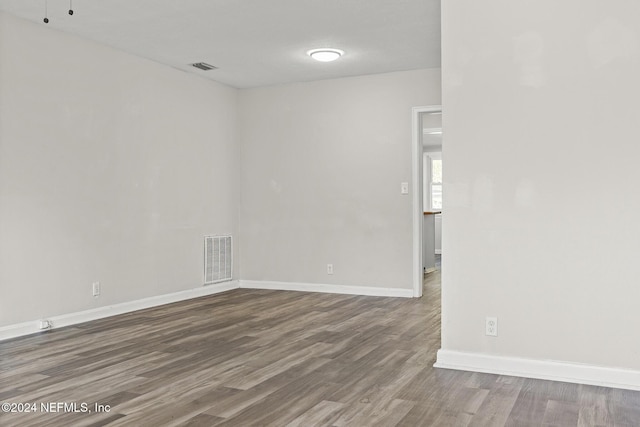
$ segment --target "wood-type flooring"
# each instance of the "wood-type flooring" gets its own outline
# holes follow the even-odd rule
[[[422,299],[409,299],[241,289],[6,341],[0,343],[0,400],[24,412],[0,412],[0,426],[358,426],[640,426],[640,392],[495,375],[432,368],[440,342],[440,292],[439,271],[427,276]]]

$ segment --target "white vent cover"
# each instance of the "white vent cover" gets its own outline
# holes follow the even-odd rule
[[[214,66],[203,62],[198,62],[200,63],[195,63],[189,64],[196,68],[206,71],[218,69]]]
[[[209,284],[232,280],[232,268],[233,270],[232,256],[233,252],[232,247],[232,236],[205,236],[205,241],[204,280],[205,284]]]

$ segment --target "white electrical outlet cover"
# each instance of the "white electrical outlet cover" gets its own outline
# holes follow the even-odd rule
[[[497,317],[486,317],[485,326],[485,334],[488,336],[493,336],[497,337],[498,335],[498,321]]]
[[[52,327],[51,321],[47,320],[41,320],[40,325],[40,329],[48,329]]]

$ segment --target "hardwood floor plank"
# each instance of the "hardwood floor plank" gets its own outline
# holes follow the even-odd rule
[[[279,389],[226,421],[219,424],[221,426],[255,425],[286,425],[322,401],[327,399],[337,386],[336,384],[324,383],[320,376],[311,374],[291,381],[287,386]]]
[[[293,367],[289,370],[281,373],[263,382],[248,390],[226,388],[236,392],[224,399],[219,399],[206,413],[214,415],[224,418],[232,418],[236,415],[255,403],[262,401],[267,397],[277,391],[290,386],[291,383],[312,373],[318,373],[320,368],[327,363],[327,359],[321,359],[311,358]]]
[[[549,399],[546,396],[535,393],[525,391],[521,391],[509,415],[508,421],[514,422],[514,425],[538,423],[536,425],[541,425],[544,414],[546,410]]]
[[[518,398],[520,392],[523,379],[518,379],[514,382],[503,382],[499,378],[494,383],[489,394],[483,403],[477,411],[473,418],[473,424],[484,427],[501,426],[506,425],[513,408]]]
[[[640,406],[633,404],[623,404],[615,403],[611,405],[611,411],[613,418],[614,425],[617,427],[636,427],[640,425]]]
[[[345,405],[341,403],[323,400],[302,414],[286,425],[286,427],[297,427],[318,426],[331,425],[333,421]]]
[[[436,421],[441,418],[443,411],[442,406],[438,403],[424,400],[426,401],[416,402],[415,406],[400,420],[398,421],[397,426],[405,427],[426,426],[437,426]]]
[[[542,421],[543,426],[578,426],[580,405],[572,402],[565,402],[553,400],[549,400],[546,407]]]
[[[198,415],[188,420],[186,423],[182,424],[183,427],[210,427],[215,425],[224,420],[222,419],[211,415],[203,414],[198,414]]]
[[[393,399],[390,403],[375,410],[370,414],[363,418],[362,422],[357,421],[360,425],[375,426],[396,426],[415,405],[415,402],[411,402],[399,399]]]

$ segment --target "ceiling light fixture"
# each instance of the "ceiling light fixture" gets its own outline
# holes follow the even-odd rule
[[[314,59],[321,62],[330,62],[336,60],[341,57],[345,52],[339,49],[327,48],[322,48],[318,49],[308,50],[307,54]]]

